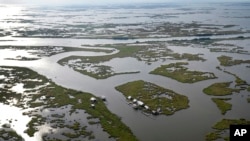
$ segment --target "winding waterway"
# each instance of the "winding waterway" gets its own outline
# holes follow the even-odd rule
[[[64,87],[91,93],[97,96],[106,96],[108,102],[107,107],[114,113],[121,117],[123,122],[127,124],[138,138],[143,141],[160,140],[181,140],[189,139],[198,140],[203,140],[206,133],[210,131],[213,124],[222,118],[222,116],[216,106],[211,100],[211,98],[203,93],[202,89],[215,82],[226,81],[232,81],[235,79],[231,75],[225,74],[215,68],[218,64],[217,57],[225,53],[211,53],[207,48],[193,48],[189,47],[187,52],[186,48],[176,47],[170,47],[177,52],[181,52],[204,53],[203,57],[209,61],[202,62],[190,62],[189,67],[195,66],[195,69],[203,71],[214,72],[218,79],[214,80],[209,80],[192,84],[184,84],[168,78],[149,74],[149,72],[162,64],[170,63],[175,61],[168,60],[164,62],[159,61],[148,65],[133,58],[126,58],[114,59],[106,63],[118,70],[139,71],[141,72],[137,74],[118,75],[102,80],[97,80],[88,76],[83,75],[66,66],[62,66],[57,63],[58,60],[73,55],[90,56],[107,55],[106,53],[86,52],[68,52],[59,54],[33,61],[22,61],[4,60],[1,57],[1,66],[18,66],[30,68],[54,81],[55,83]],[[173,115],[169,116],[148,117],[138,111],[134,111],[127,103],[125,97],[120,93],[114,89],[114,87],[135,80],[143,80],[154,83],[165,88],[171,89],[181,94],[188,96],[190,103],[190,108],[178,112]],[[250,119],[250,114],[246,111],[249,106],[244,98],[241,98],[242,93],[234,96],[234,100],[232,102],[236,105],[225,117],[231,117],[235,116]],[[49,39],[52,42],[57,42],[57,39]],[[76,47],[77,43],[67,44]],[[117,43],[117,42],[109,39],[109,42]],[[241,74],[239,70],[237,70],[236,75]],[[249,78],[245,80],[250,84],[250,80]],[[44,45],[48,39],[39,39],[40,40],[45,40]],[[63,39],[66,43],[68,39]],[[82,43],[80,39],[78,44]],[[234,66],[230,69],[234,70]],[[36,45],[41,45],[41,42]],[[27,45],[35,45],[33,44],[26,44]],[[244,67],[242,70],[246,70]]]
[[[91,93],[97,96],[106,96],[107,100],[107,106],[109,110],[119,116],[122,120],[132,131],[139,140],[144,141],[185,141],[187,140],[200,141],[204,140],[206,134],[212,130],[212,125],[224,118],[241,118],[250,119],[249,107],[246,98],[249,97],[249,92],[243,91],[237,94],[233,94],[231,102],[233,106],[232,110],[228,111],[226,115],[221,115],[220,111],[212,101],[210,96],[204,94],[202,89],[216,82],[222,82],[233,81],[236,79],[232,75],[225,73],[215,68],[220,65],[217,57],[224,55],[230,56],[239,59],[249,59],[249,55],[223,52],[212,52],[207,48],[195,45],[193,46],[169,46],[168,48],[178,53],[190,53],[194,54],[201,53],[203,58],[207,60],[205,62],[197,61],[189,61],[188,67],[199,71],[212,72],[219,78],[199,82],[192,84],[181,83],[175,80],[162,76],[149,74],[149,72],[162,65],[177,62],[176,60],[172,60],[158,61],[154,62],[149,65],[144,62],[131,57],[121,58],[115,58],[105,63],[105,65],[113,67],[114,70],[127,72],[131,71],[140,71],[140,73],[119,75],[113,76],[106,79],[96,79],[80,73],[67,66],[62,66],[57,63],[59,60],[72,55],[87,56],[99,56],[110,55],[109,53],[84,51],[68,52],[58,54],[48,57],[44,57],[40,60],[26,61],[5,60],[8,55],[5,49],[0,51],[0,66],[17,66],[29,68],[50,79],[57,84],[64,87]],[[161,116],[146,116],[139,111],[136,111],[128,105],[125,97],[119,92],[115,90],[116,86],[136,80],[144,80],[187,96],[189,99],[189,108],[177,112],[173,115],[169,116],[159,115]],[[191,40],[199,38],[221,39],[224,44],[233,43],[239,46],[243,46],[245,50],[249,50],[249,39],[242,40],[247,43],[243,45],[237,40],[232,42],[228,39],[244,36],[246,38],[250,37],[249,33],[240,34],[209,36],[200,37],[196,36],[159,38],[147,38],[124,40],[102,39],[84,39],[62,38],[20,38],[7,36],[5,37],[0,37],[0,46],[58,46],[79,47],[81,48],[91,46],[106,44],[124,44],[140,42],[157,41],[166,42],[176,40]],[[0,110],[4,109],[8,111],[14,110],[19,111],[14,115],[1,116],[0,121],[1,125],[7,119],[16,117],[20,120],[15,121],[16,126],[11,128],[18,129],[17,133],[22,135],[27,141],[38,140],[42,140],[39,136],[41,132],[36,134],[35,137],[29,137],[23,133],[26,124],[30,119],[26,116],[22,116],[20,109],[6,105],[0,104]],[[226,70],[235,74],[249,83],[250,83],[250,78],[249,76],[250,68],[245,64],[230,67],[226,67]],[[184,20],[192,15],[185,16],[183,15],[175,20]],[[217,16],[217,21],[213,19],[212,22],[222,23]],[[105,133],[96,137],[100,139],[102,135],[108,138]],[[216,11],[211,10],[210,16]],[[242,25],[249,21],[249,17]],[[230,22],[230,18],[224,21]],[[13,56],[13,52],[8,54]],[[145,12],[144,8],[141,12]],[[200,18],[200,14],[196,14]],[[113,53],[117,53],[116,49]]]

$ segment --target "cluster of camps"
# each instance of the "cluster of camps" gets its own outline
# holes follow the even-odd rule
[[[151,112],[153,115],[157,115],[161,113],[161,109],[159,108],[156,109],[158,110],[150,110],[149,106],[145,105],[144,102],[141,101],[134,98],[131,97],[133,96],[129,96],[126,98],[132,102],[128,103],[133,105],[131,106],[136,110],[140,109],[143,110],[148,113],[151,111]]]

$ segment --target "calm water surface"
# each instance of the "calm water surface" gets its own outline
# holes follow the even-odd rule
[[[18,66],[27,67],[51,79],[57,84],[65,87],[92,93],[97,96],[107,96],[107,106],[109,110],[118,115],[127,126],[129,126],[138,139],[144,141],[150,141],[154,140],[161,141],[183,141],[188,140],[199,141],[204,140],[205,135],[212,130],[212,125],[224,118],[243,118],[250,119],[250,113],[248,111],[250,106],[245,99],[250,94],[244,90],[238,94],[233,94],[231,102],[233,105],[232,110],[223,116],[211,99],[213,97],[205,95],[202,91],[204,88],[216,82],[235,81],[234,77],[216,69],[219,64],[217,57],[223,55],[231,56],[237,59],[250,59],[249,55],[228,53],[219,53],[211,52],[206,48],[201,48],[197,46],[192,47],[176,46],[169,46],[174,52],[183,53],[201,53],[205,55],[201,56],[208,60],[204,62],[196,61],[190,61],[188,67],[191,69],[216,73],[215,74],[219,79],[208,80],[191,84],[184,84],[169,78],[161,76],[148,74],[148,73],[161,65],[176,62],[175,60],[158,61],[149,65],[134,58],[129,57],[125,58],[116,58],[102,64],[112,66],[116,72],[140,71],[140,73],[114,76],[103,80],[97,80],[88,76],[83,75],[66,66],[61,66],[56,62],[61,59],[72,55],[93,56],[108,55],[104,53],[88,52],[71,52],[63,53],[33,61],[21,61],[5,60],[6,57],[14,57],[19,53],[11,51],[8,55],[8,50],[0,50],[0,66]],[[174,90],[176,92],[188,96],[190,101],[188,109],[182,110],[177,112],[171,116],[146,116],[140,112],[134,110],[127,104],[126,99],[121,93],[115,90],[116,86],[135,80],[143,80],[154,83],[162,87]],[[170,15],[175,16],[164,19],[158,19],[158,21],[188,22],[193,20],[205,23],[208,22],[212,24],[237,24],[239,28],[243,28],[248,31],[250,26],[245,23],[249,22],[249,18],[243,18],[250,9],[246,8],[242,11],[236,9],[243,8],[238,5],[229,5],[234,8],[227,10],[227,6],[217,5],[217,7],[208,6],[205,10],[195,6],[190,6],[191,11],[188,15],[184,9],[174,7],[160,12]],[[68,16],[75,15],[68,23],[76,23],[79,17],[84,17],[81,21],[88,20],[91,22],[123,23],[128,21],[137,23],[140,22],[151,22],[152,20],[145,14],[159,14],[159,8],[149,10],[147,9],[135,9],[132,10],[132,14],[126,10],[116,9],[116,11],[123,15],[110,14],[111,10],[107,9],[98,10],[94,9],[90,10],[86,9],[75,11],[71,11]],[[29,38],[0,37],[0,45],[48,45],[81,47],[81,45],[109,44],[124,43],[133,43],[136,41],[170,41],[174,39],[193,39],[197,37],[184,37],[156,39],[119,40],[99,39],[71,39]],[[10,111],[14,109],[16,115],[6,115],[6,117],[1,116],[0,121],[1,125],[8,119],[14,117],[18,117],[18,121],[14,122],[13,129],[17,129],[17,133],[22,135],[26,140],[39,140],[40,131],[35,138],[31,138],[24,134],[25,126],[30,119],[26,116],[22,116],[22,111],[17,108],[0,104],[0,109]],[[250,69],[246,68],[246,64],[229,67],[225,67],[226,70],[236,74],[243,79],[250,83]],[[62,17],[56,18],[47,23],[43,23],[31,25],[27,23],[21,24],[15,24],[4,27],[10,29],[22,26],[27,27],[45,26],[45,24],[57,24],[65,18],[65,13]],[[45,19],[53,19],[54,15],[60,13],[60,8],[51,13],[46,14],[35,8],[27,12],[30,14],[45,14]],[[250,39],[241,41],[224,41],[221,43],[228,43],[243,46],[245,50],[249,50]],[[102,12],[106,16],[100,15],[91,19],[88,15],[94,13],[97,15]],[[240,35],[232,35],[228,36],[219,36],[210,38],[225,38],[236,37]],[[103,133],[97,136],[98,139],[104,138],[107,139],[107,135]],[[234,20],[240,13],[246,13],[237,18],[245,19],[242,23],[240,20]],[[127,17],[122,20],[115,18],[116,16],[121,16]],[[92,129],[101,133],[100,129]],[[2,23],[7,17],[1,19]],[[25,18],[25,14],[19,16]],[[250,34],[244,34],[244,36],[250,36]],[[142,17],[137,20],[138,15]],[[24,55],[25,52],[18,52]],[[19,12],[23,7],[19,7]],[[216,17],[214,13],[218,13]],[[33,20],[37,18],[35,15]]]

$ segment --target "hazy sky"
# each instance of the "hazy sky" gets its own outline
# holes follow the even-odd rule
[[[53,5],[58,4],[62,5],[69,4],[102,4],[119,3],[145,3],[168,2],[203,2],[207,1],[212,2],[239,2],[241,1],[246,2],[250,2],[250,0],[0,0],[0,4],[44,4]]]

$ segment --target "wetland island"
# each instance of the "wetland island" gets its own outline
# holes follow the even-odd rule
[[[197,141],[229,141],[229,125],[250,125],[250,60],[250,3],[241,1],[209,3],[203,2],[186,4],[154,1],[147,3],[139,2],[132,3],[121,2],[93,4],[82,2],[65,1],[61,3],[45,2],[38,3],[25,0],[21,2],[11,2],[3,1],[0,5],[1,16],[0,22],[0,141],[167,141],[184,141],[188,140]]]

